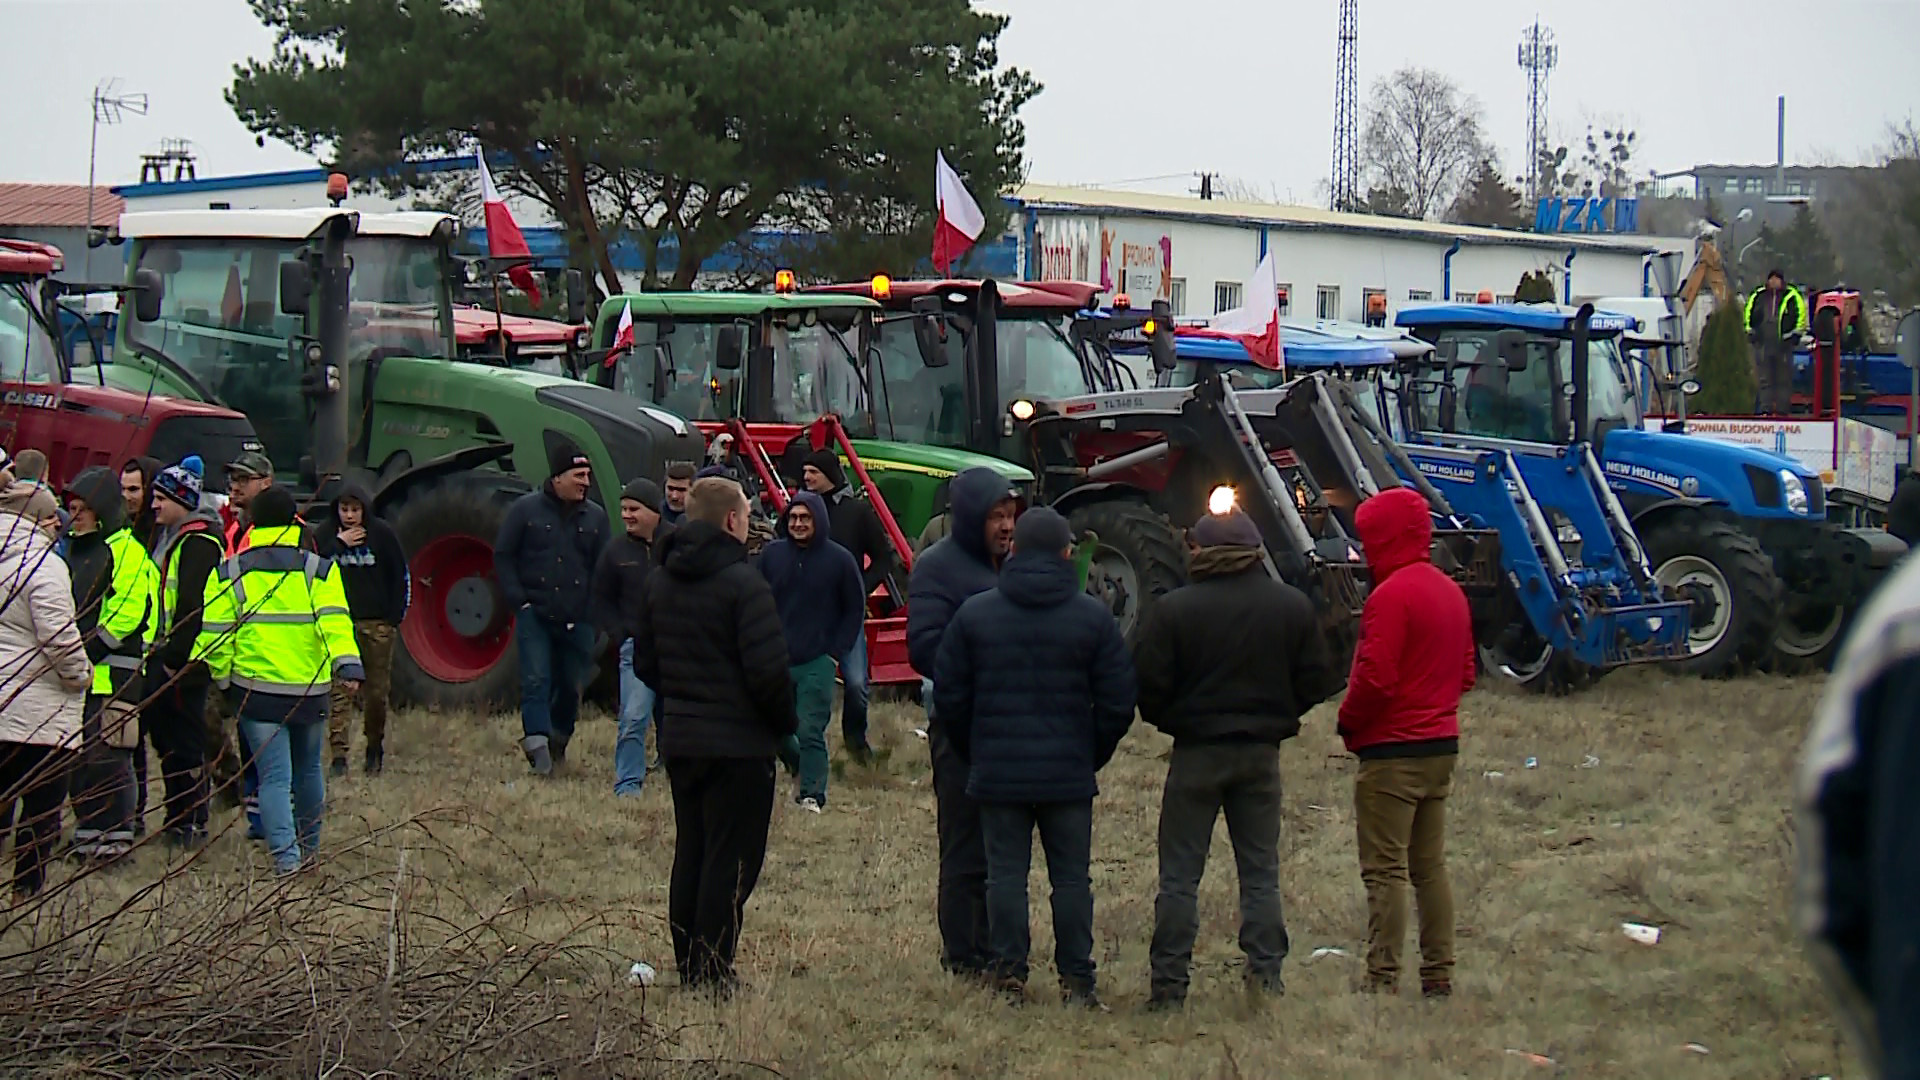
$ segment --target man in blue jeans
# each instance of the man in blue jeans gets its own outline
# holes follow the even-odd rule
[[[832,539],[852,554],[862,573],[863,596],[870,598],[887,583],[897,563],[894,548],[874,509],[849,486],[839,456],[829,449],[809,454],[802,468],[803,487],[825,500]],[[867,639],[863,629],[847,652],[835,657],[844,689],[842,716],[843,742],[850,757],[863,765],[872,762],[872,752],[868,739],[869,682]]]
[[[549,454],[550,478],[540,489],[519,498],[508,511],[495,543],[495,573],[500,592],[515,611],[515,635],[521,669],[523,750],[532,771],[546,777],[565,762],[593,652],[595,629],[590,617],[593,569],[609,538],[606,512],[586,498],[593,482],[590,458],[564,438],[553,445]]]
[[[655,707],[656,693],[633,672],[632,641],[636,625],[645,613],[644,589],[646,577],[654,566],[653,545],[662,534],[673,529],[661,521],[662,492],[651,479],[639,478],[625,485],[619,505],[624,534],[610,542],[600,557],[593,576],[593,621],[613,640],[619,642],[620,678],[619,716],[614,759],[616,796],[640,796],[647,771],[646,733]]]
[[[967,795],[977,802],[987,866],[986,903],[992,970],[998,988],[1017,1000],[1024,998],[1030,945],[1027,886],[1033,835],[1037,828],[1047,860],[1056,947],[1055,961],[1067,1003],[1099,1010],[1093,955],[1093,902],[1090,883],[1092,800],[1097,793],[1096,773],[1109,761],[1132,721],[1136,695],[1134,670],[1117,624],[1104,605],[1081,590],[1071,559],[1072,536],[1065,518],[1043,506],[1020,515],[1013,531],[1013,554],[1001,569],[997,587],[968,599],[950,621],[939,648],[934,685],[936,713],[957,755],[968,764]]]

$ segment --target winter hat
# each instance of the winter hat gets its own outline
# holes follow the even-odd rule
[[[658,513],[662,506],[663,498],[661,488],[653,481],[646,478],[639,478],[629,482],[623,489],[620,498],[624,500],[632,500],[638,502],[649,510]]]
[[[561,439],[552,448],[549,455],[550,477],[557,477],[565,473],[582,468],[591,468],[591,461],[571,440]]]
[[[1192,542],[1201,547],[1240,547],[1257,548],[1262,546],[1263,542],[1258,528],[1245,513],[1237,509],[1226,515],[1206,515],[1191,530]]]
[[[828,450],[821,450],[808,454],[804,461],[804,465],[813,467],[823,473],[836,489],[846,486],[847,480],[840,460],[837,454]]]
[[[1072,531],[1066,519],[1049,507],[1036,507],[1020,515],[1015,526],[1013,543],[1017,552],[1044,552],[1057,554],[1067,549],[1073,542]]]
[[[283,528],[295,524],[297,512],[295,500],[290,490],[276,483],[254,498],[248,510],[252,526],[260,528]]]
[[[715,464],[704,467],[697,471],[694,480],[704,479],[712,477],[731,478],[728,470],[724,465]]]
[[[203,480],[204,464],[198,455],[188,455],[178,464],[162,470],[152,482],[154,492],[191,511],[199,507],[203,492]]]

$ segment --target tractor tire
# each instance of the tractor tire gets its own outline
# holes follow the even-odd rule
[[[1591,687],[1608,670],[1580,662],[1562,654],[1533,635],[1530,627],[1518,627],[1503,632],[1503,636],[1521,632],[1532,645],[1517,650],[1501,641],[1477,646],[1481,671],[1521,690],[1551,697],[1565,696]]]
[[[1681,671],[1709,678],[1732,677],[1763,664],[1770,654],[1781,609],[1782,588],[1770,558],[1752,537],[1732,524],[1699,514],[1681,513],[1660,519],[1639,534],[1655,578],[1669,594],[1694,601],[1688,656],[1673,665]]]
[[[508,492],[457,480],[445,481],[409,496],[391,519],[409,559],[412,595],[394,658],[393,691],[396,702],[433,709],[489,712],[516,702],[519,691],[518,657],[514,645],[512,612],[507,612],[493,575],[493,544],[511,501]]]
[[[1843,641],[1859,609],[1859,604],[1836,604],[1824,609],[1796,614],[1783,612],[1778,622],[1766,668],[1771,673],[1789,675],[1831,670]]]
[[[1086,589],[1112,611],[1130,646],[1141,623],[1159,597],[1186,583],[1186,557],[1181,533],[1168,520],[1137,501],[1115,500],[1082,505],[1068,514],[1070,526],[1076,536],[1092,531],[1099,538]]]

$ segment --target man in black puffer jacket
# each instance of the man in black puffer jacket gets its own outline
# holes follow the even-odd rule
[[[788,651],[772,589],[747,559],[750,506],[738,484],[725,478],[702,478],[693,483],[682,524],[660,541],[659,564],[646,578],[644,601],[631,628],[634,673],[659,694],[657,736],[674,803],[676,833],[669,902],[670,930],[682,984],[728,994],[735,985],[733,962],[743,911],[762,867],[773,805],[776,755],[797,726]]]
[[[1312,602],[1300,591],[1267,575],[1260,533],[1248,516],[1236,511],[1229,516],[1205,516],[1192,531],[1191,584],[1169,593],[1151,609],[1137,636],[1134,653],[1142,718],[1175,739],[1165,784],[1159,827],[1160,883],[1152,942],[1151,1006],[1176,1009],[1185,1001],[1198,918],[1196,898],[1217,818],[1224,809],[1237,867],[1247,982],[1253,990],[1282,991],[1281,966],[1288,950],[1279,886],[1280,743],[1298,734],[1302,714],[1339,691],[1343,685]]]
[[[523,749],[532,770],[548,776],[556,764],[564,765],[592,657],[596,629],[590,618],[593,570],[610,534],[606,512],[587,498],[592,482],[591,459],[565,439],[554,446],[550,458],[550,478],[541,489],[523,496],[508,510],[495,544],[495,577],[504,599],[515,612],[515,635],[521,670]]]
[[[942,965],[948,972],[965,977],[985,975],[990,962],[985,902],[986,864],[977,804],[967,795],[967,766],[952,749],[933,704],[932,680],[942,640],[954,613],[968,598],[996,587],[1000,563],[1010,550],[1016,517],[1025,505],[1020,495],[1001,474],[981,466],[960,472],[949,484],[949,534],[926,549],[913,567],[909,586],[908,635],[910,663],[922,677],[922,700],[927,709],[939,855],[937,914],[943,946]]]
[[[1049,508],[1036,508],[1021,516],[1014,535],[1014,553],[1002,570],[997,588],[968,600],[954,617],[940,649],[934,703],[956,751],[970,765],[967,792],[979,805],[987,865],[987,909],[995,975],[1008,993],[1024,994],[1029,948],[1027,885],[1033,834],[1037,826],[1047,858],[1056,945],[1055,961],[1068,1002],[1097,1009],[1090,879],[1092,800],[1097,791],[1096,773],[1108,762],[1131,723],[1135,705],[1135,677],[1119,627],[1105,607],[1080,588],[1071,559],[1072,535],[1065,519]]]

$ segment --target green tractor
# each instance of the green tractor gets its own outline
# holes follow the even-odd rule
[[[880,498],[908,539],[920,538],[944,512],[948,481],[961,470],[982,465],[997,469],[1017,487],[1031,488],[1034,474],[1020,466],[932,436],[928,412],[917,404],[936,398],[949,375],[925,367],[915,341],[928,330],[916,316],[888,314],[870,297],[777,293],[643,293],[616,295],[600,305],[588,364],[598,384],[688,419],[714,440],[745,434],[779,458],[774,464],[787,481],[797,481],[805,427],[824,414],[837,414]],[[632,346],[614,348],[624,319],[632,324]]]
[[[492,576],[494,539],[509,504],[544,481],[550,448],[568,439],[593,459],[597,501],[612,509],[625,479],[661,475],[670,464],[702,459],[701,433],[673,413],[615,392],[562,377],[459,361],[451,299],[459,264],[450,255],[458,221],[438,212],[364,213],[337,206],[294,210],[161,211],[123,214],[115,241],[129,244],[129,279],[160,291],[159,309],[121,318],[108,364],[75,377],[145,394],[168,395],[222,405],[247,415],[285,484],[313,498],[312,511],[320,514],[340,477],[362,482],[375,493],[374,511],[394,525],[409,555],[413,598],[394,671],[394,692],[408,702],[446,708],[486,708],[517,697],[518,661],[512,646],[513,614],[502,604]],[[208,461],[210,483],[221,486],[220,461]]]

